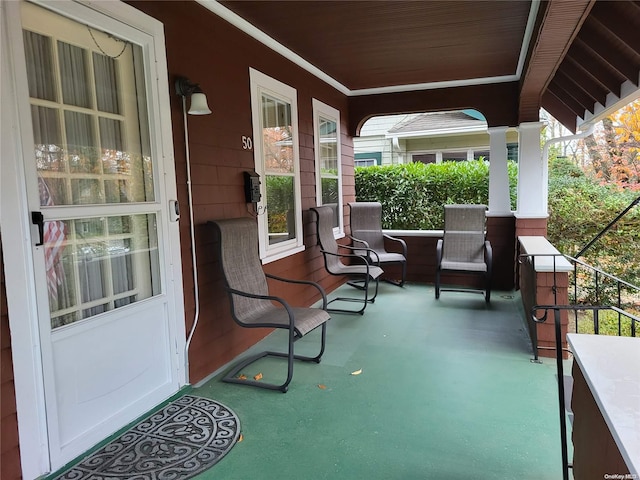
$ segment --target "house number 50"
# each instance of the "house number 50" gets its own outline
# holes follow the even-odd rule
[[[243,136],[242,137],[242,145],[243,149],[247,150],[251,150],[253,145],[253,143],[251,137]]]

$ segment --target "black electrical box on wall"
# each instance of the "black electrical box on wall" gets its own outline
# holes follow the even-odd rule
[[[252,172],[246,171],[244,172],[245,186],[245,198],[247,203],[257,203],[261,200],[260,185],[260,178],[258,174],[254,171]]]

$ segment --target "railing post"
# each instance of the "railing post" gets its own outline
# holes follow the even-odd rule
[[[617,306],[620,310],[621,308],[621,283],[618,281],[616,282],[617,286]],[[617,315],[618,317],[618,336],[622,336],[621,327],[621,321],[622,317],[620,312],[619,311]]]
[[[569,480],[569,474],[568,470],[569,466],[568,458],[567,435],[565,404],[564,377],[563,368],[563,357],[560,308],[554,308],[554,321],[556,341],[556,359],[558,383],[558,398],[560,422],[561,445],[562,453],[563,475],[563,480]]]
[[[526,257],[531,260],[531,276],[532,300],[531,304],[535,306],[536,300],[538,284],[535,264],[535,256]],[[533,326],[530,330],[532,334],[532,338],[534,354],[534,359],[532,360],[536,363],[540,362],[539,358],[538,347],[538,338],[537,325],[534,320]]]

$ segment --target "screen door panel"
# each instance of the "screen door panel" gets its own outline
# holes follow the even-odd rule
[[[35,257],[44,254],[44,262],[35,264],[38,306],[48,305],[39,314],[48,438],[52,468],[58,468],[175,392],[179,385],[172,367],[176,353],[168,306],[177,300],[168,296],[164,274],[172,260],[164,237],[167,216],[156,177],[162,177],[161,158],[154,158],[150,136],[149,99],[149,48],[121,36],[64,16],[28,2],[22,2],[22,28],[34,148],[24,162],[36,162],[27,167],[31,209],[42,214],[40,246],[35,244]],[[117,30],[137,35],[125,25],[116,25]],[[86,15],[93,18],[95,11],[86,10]]]

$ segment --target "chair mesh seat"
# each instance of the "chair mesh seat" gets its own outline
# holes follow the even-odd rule
[[[325,310],[313,308],[290,307],[293,313],[296,335],[302,337],[323,323],[330,319],[330,315]],[[286,328],[289,323],[289,317],[287,312],[284,308],[278,307],[272,304],[266,308],[260,310],[256,310],[253,314],[245,317],[243,323],[248,325],[259,324],[265,324],[280,325]]]
[[[335,262],[332,262],[330,272],[335,275],[367,275],[367,267],[363,265],[346,265],[339,261]],[[379,267],[373,266],[369,266],[369,276],[374,279],[379,277],[385,272]]]
[[[467,271],[486,272],[487,268],[486,264],[482,263],[483,264],[467,262],[447,261],[442,260],[441,265],[441,270],[456,270]]]

